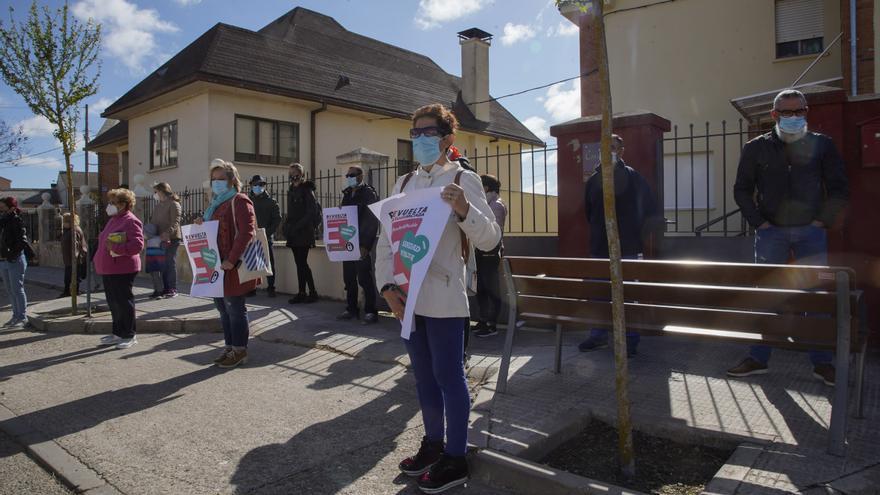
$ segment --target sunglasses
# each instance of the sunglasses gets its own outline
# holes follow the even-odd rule
[[[789,110],[781,110],[775,109],[776,112],[783,117],[795,117],[793,116],[802,117],[807,114],[807,108],[799,108],[801,109]]]
[[[445,134],[444,129],[438,126],[428,126],[430,127],[414,128],[410,129],[410,137],[413,139],[420,137],[418,136],[433,137],[441,137]]]
[[[303,177],[300,175],[290,175],[289,178],[289,180],[293,181],[297,181],[301,179]]]

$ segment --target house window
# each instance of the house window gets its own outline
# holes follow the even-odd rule
[[[284,122],[237,115],[235,119],[235,160],[258,163],[285,165],[299,161],[299,125],[295,123]]]
[[[776,58],[783,58],[821,53],[824,48],[824,0],[775,0]]]
[[[155,169],[176,166],[178,163],[178,128],[177,121],[173,121],[150,129],[150,146],[151,150],[150,165],[150,169]]]
[[[397,140],[397,174],[402,175],[410,172],[414,164],[412,142],[408,140]]]

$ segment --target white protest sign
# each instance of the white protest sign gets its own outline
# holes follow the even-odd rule
[[[353,206],[323,208],[323,219],[324,223],[323,236],[325,247],[329,260],[333,262],[346,261],[356,261],[360,259],[358,212],[358,206]]]
[[[218,227],[219,221],[211,220],[199,225],[185,225],[181,227],[185,249],[189,259],[193,275],[190,295],[194,296],[215,298],[224,296],[224,273],[220,266],[221,262],[217,243]]]
[[[401,332],[403,338],[407,340],[414,328],[414,312],[420,289],[451,213],[451,207],[441,199],[442,188],[437,187],[398,194],[369,206],[379,219],[391,245],[393,273],[394,281],[407,296]]]

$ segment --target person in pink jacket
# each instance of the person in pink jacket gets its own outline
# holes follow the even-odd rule
[[[112,334],[101,338],[101,345],[115,345],[117,349],[126,349],[137,343],[135,332],[135,304],[133,292],[133,282],[141,267],[140,253],[144,246],[143,224],[131,210],[135,204],[135,197],[132,191],[125,189],[109,190],[107,210],[108,222],[99,236],[97,249],[94,258],[96,272],[102,276],[106,299],[112,318]]]

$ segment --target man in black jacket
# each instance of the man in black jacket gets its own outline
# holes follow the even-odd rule
[[[269,195],[265,188],[267,183],[266,179],[259,175],[254,175],[250,182],[251,190],[249,196],[253,203],[258,227],[265,229],[269,244],[269,250],[270,262],[273,275],[267,278],[267,293],[269,297],[275,297],[275,269],[274,250],[273,246],[274,236],[281,222],[280,208],[276,200]]]
[[[647,181],[634,169],[626,165],[622,158],[625,151],[623,138],[616,134],[612,134],[612,161],[614,165],[615,202],[622,259],[638,259],[643,253],[643,243],[661,219],[655,197]],[[590,256],[594,258],[609,258],[607,234],[605,224],[604,199],[601,172],[599,165],[587,181],[585,188],[585,214],[590,227]],[[579,351],[586,352],[608,347],[608,330],[601,328],[592,328],[589,338],[579,344]],[[636,331],[627,331],[627,352],[631,357],[636,354],[640,336]]]
[[[827,265],[827,229],[835,225],[848,200],[848,183],[843,162],[833,142],[828,136],[808,131],[806,117],[809,109],[804,94],[795,90],[786,90],[776,96],[771,114],[776,123],[774,130],[748,142],[743,149],[734,186],[735,199],[747,221],[755,230],[755,263],[786,264],[792,257],[797,264],[814,265]],[[770,346],[752,346],[748,357],[726,374],[738,377],[767,373],[771,350]],[[831,353],[826,351],[810,351],[810,358],[814,366],[813,375],[828,385],[834,385],[835,375]]]
[[[343,191],[341,206],[358,206],[358,219],[360,252],[361,258],[356,261],[343,261],[344,282],[347,299],[347,306],[345,311],[337,317],[341,320],[351,320],[359,317],[358,298],[358,284],[363,289],[365,299],[363,324],[372,324],[378,321],[376,306],[376,296],[371,251],[376,241],[380,221],[369,211],[368,205],[377,202],[379,198],[374,188],[364,182],[364,173],[362,168],[358,166],[351,166],[346,175],[346,187]]]

